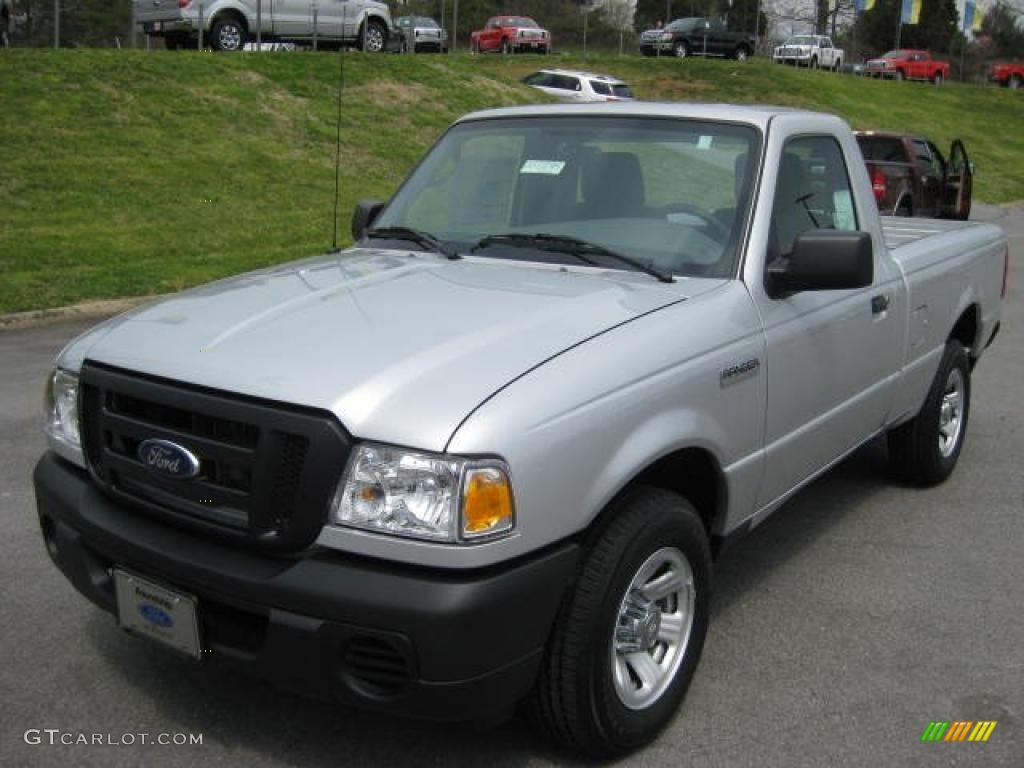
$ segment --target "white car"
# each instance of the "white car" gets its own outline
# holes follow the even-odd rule
[[[839,71],[844,59],[844,49],[836,48],[829,37],[817,35],[799,35],[788,38],[782,45],[775,48],[773,52],[773,60],[777,63],[789,63],[799,66],[807,66],[813,69],[822,68]]]
[[[636,99],[629,85],[614,77],[587,72],[556,69],[544,69],[528,76],[522,80],[525,84],[567,102],[597,102],[630,101]]]

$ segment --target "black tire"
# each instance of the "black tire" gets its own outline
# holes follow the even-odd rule
[[[914,214],[912,202],[904,200],[895,211],[895,216],[900,217],[913,217]]]
[[[1021,76],[1014,74],[1009,80],[1007,84],[1010,89],[1019,89],[1024,83],[1022,80]]]
[[[678,41],[673,48],[674,55],[678,58],[687,58],[689,55],[689,49],[687,43],[684,41]]]
[[[622,754],[652,740],[675,714],[687,690],[699,660],[709,621],[711,582],[711,556],[704,525],[690,504],[679,495],[656,488],[640,487],[624,493],[608,511],[607,522],[586,550],[575,587],[563,602],[527,711],[536,725],[562,746],[596,757],[609,757]],[[688,606],[692,595],[692,621],[685,642],[678,643],[678,662],[667,662],[674,668],[651,694],[652,700],[642,708],[627,708],[618,692],[613,667],[620,654],[615,645],[626,596],[638,594],[630,588],[646,564],[668,552],[683,557],[692,577],[686,593]],[[645,655],[658,653],[646,645],[661,633],[660,620],[654,622],[638,621]],[[633,672],[622,678],[631,687],[641,679]],[[660,618],[664,609],[660,602],[651,603]],[[681,608],[678,595],[663,600],[676,601],[674,613]]]
[[[513,51],[512,46],[508,38],[503,38],[501,45],[501,53],[505,55],[511,54]]]
[[[904,72],[898,68],[894,74],[895,80],[899,81],[903,81],[905,78]]]
[[[841,59],[836,59],[833,64],[832,71],[836,73],[841,72],[842,67],[842,63]]]
[[[815,55],[815,57],[812,57],[810,61],[809,68],[813,70],[818,69],[818,59]]]
[[[939,86],[943,85],[944,80],[944,76],[942,72],[936,72],[933,78],[934,85]]]
[[[229,15],[218,18],[211,27],[209,44],[214,50],[226,52],[237,52],[243,50],[247,40],[247,31],[243,22],[235,16]]]
[[[359,46],[362,51],[372,53],[382,53],[386,51],[387,45],[387,30],[381,22],[375,19],[370,19],[365,25],[360,35]]]
[[[749,50],[746,46],[742,45],[737,47],[734,53],[734,58],[738,61],[744,62],[749,58],[750,54]]]
[[[0,48],[10,48],[10,35],[11,25],[9,15],[5,12],[0,19]]]
[[[940,484],[952,473],[961,452],[968,425],[970,406],[970,368],[967,352],[958,340],[952,339],[947,342],[938,370],[921,409],[914,419],[889,431],[887,436],[891,469],[897,478],[916,484],[926,486]],[[951,411],[948,405],[953,379],[960,382],[960,401],[956,433],[952,440],[943,429],[943,421]],[[947,442],[943,445],[944,436]]]

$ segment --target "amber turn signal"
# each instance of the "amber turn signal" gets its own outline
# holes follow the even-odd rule
[[[464,484],[464,493],[462,511],[463,535],[467,538],[481,537],[510,530],[514,523],[514,511],[511,485],[507,473],[499,466],[480,466],[467,468]]]

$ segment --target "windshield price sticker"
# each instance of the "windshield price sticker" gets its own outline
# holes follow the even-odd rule
[[[526,160],[520,170],[520,174],[560,175],[566,164],[564,161],[532,160]]]
[[[711,148],[713,138],[709,135],[701,135],[698,140],[697,144],[697,148],[701,150],[707,150]]]

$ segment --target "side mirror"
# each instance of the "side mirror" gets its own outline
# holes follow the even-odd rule
[[[366,230],[370,228],[375,220],[386,205],[386,202],[375,199],[366,199],[358,202],[355,207],[352,218],[351,227],[351,231],[354,241],[358,242],[363,236]]]
[[[800,291],[840,290],[867,287],[873,283],[873,245],[870,233],[857,231],[823,230],[812,229],[798,235],[789,258],[781,258],[768,267],[766,274],[766,289],[773,298]]]

